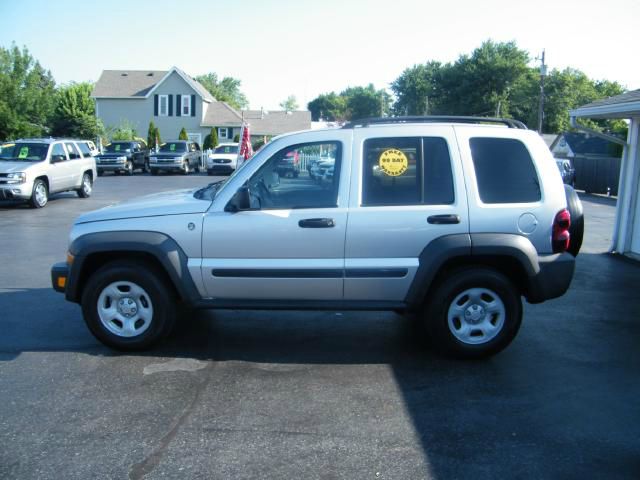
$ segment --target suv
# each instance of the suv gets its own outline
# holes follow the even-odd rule
[[[49,139],[25,139],[2,145],[2,152],[0,156],[0,200],[26,200],[35,208],[42,208],[47,204],[50,194],[65,191],[75,190],[82,199],[90,196],[96,175],[95,161],[86,142],[77,140],[47,138]]]
[[[198,143],[184,140],[179,140],[175,141],[170,141],[162,145],[157,153],[150,155],[150,169],[152,175],[156,175],[162,171],[176,171],[187,175],[193,170],[199,173],[201,162],[201,150]]]
[[[129,175],[133,175],[134,171],[138,169],[143,172],[149,172],[149,152],[146,145],[143,141],[115,141],[105,147],[104,152],[96,157],[96,162],[99,176],[106,172],[123,173]]]
[[[237,167],[237,161],[239,145],[238,143],[225,143],[218,145],[208,157],[207,162],[207,171],[208,175],[225,174],[231,174]]]
[[[459,117],[403,117],[364,120],[336,129],[299,132],[275,138],[229,178],[193,191],[179,191],[97,210],[80,216],[72,227],[67,262],[52,266],[52,286],[70,301],[80,303],[89,329],[105,344],[121,350],[145,349],[166,336],[176,320],[178,304],[196,308],[258,309],[387,310],[417,314],[434,346],[445,353],[465,358],[497,354],[513,340],[522,322],[522,297],[534,304],[563,295],[570,285],[582,235],[580,202],[570,186],[566,192],[554,160],[541,137],[514,120]],[[334,159],[331,181],[313,182],[305,168],[289,179],[277,173],[284,159],[322,157]],[[572,227],[570,209],[578,222]]]

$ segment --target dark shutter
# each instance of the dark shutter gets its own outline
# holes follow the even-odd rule
[[[191,116],[194,117],[196,116],[196,96],[197,95],[193,94],[191,96]]]
[[[173,95],[171,94],[169,95],[168,96],[168,114],[169,116],[173,116]]]
[[[154,116],[158,116],[158,103],[159,101],[158,96],[156,93],[154,96]]]
[[[180,94],[176,94],[176,116],[179,117],[182,115],[181,95]]]

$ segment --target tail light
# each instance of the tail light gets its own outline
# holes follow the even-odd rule
[[[570,241],[570,236],[569,229],[571,225],[571,218],[570,213],[566,208],[558,212],[554,220],[552,231],[552,247],[554,253],[561,253],[568,250]]]

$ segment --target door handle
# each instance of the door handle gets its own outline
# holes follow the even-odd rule
[[[312,218],[310,219],[303,219],[298,222],[299,227],[304,228],[331,228],[335,226],[334,220],[330,218]]]
[[[427,220],[429,224],[460,224],[460,219],[459,215],[455,214],[444,214],[442,215],[433,215],[428,217]]]

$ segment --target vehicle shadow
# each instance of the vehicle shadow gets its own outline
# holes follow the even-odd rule
[[[392,313],[330,312],[199,311],[182,315],[174,335],[160,347],[134,356],[154,358],[188,358],[216,362],[232,361],[274,365],[388,365],[423,451],[428,476],[435,478],[565,478],[631,477],[640,471],[640,417],[638,372],[640,368],[640,299],[637,293],[640,265],[609,255],[580,255],[573,284],[566,296],[537,306],[526,306],[523,327],[514,344],[498,356],[484,361],[467,362],[441,358],[424,346],[424,338],[414,322]],[[90,355],[115,357],[121,355],[98,344],[84,326],[78,306],[65,302],[62,296],[48,289],[0,289],[0,309],[4,314],[0,322],[0,361],[11,361],[25,351],[84,352]]]

